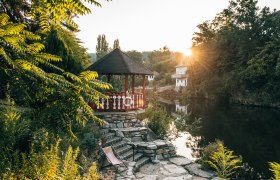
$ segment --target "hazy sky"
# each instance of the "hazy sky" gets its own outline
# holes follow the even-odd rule
[[[119,39],[121,48],[126,51],[131,50],[145,51],[148,50],[156,50],[165,45],[167,45],[171,50],[176,51],[186,52],[186,49],[191,47],[191,40],[193,33],[197,30],[196,26],[204,21],[213,19],[217,13],[221,12],[222,9],[226,8],[228,4],[228,0],[114,0],[110,2],[99,0],[102,4],[102,8],[92,7],[92,14],[80,17],[75,21],[78,23],[80,31],[78,36],[84,44],[85,47],[88,48],[88,52],[95,52],[96,41],[98,34],[105,34],[110,46],[112,46],[115,39]],[[267,6],[280,10],[280,0],[259,0],[259,7]]]

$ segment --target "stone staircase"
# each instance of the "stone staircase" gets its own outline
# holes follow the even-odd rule
[[[136,171],[141,167],[150,161],[150,158],[143,155],[145,154],[142,153],[138,153],[135,148],[134,153],[134,160],[133,157],[133,149],[132,145],[129,145],[127,141],[123,138],[122,137],[118,137],[115,132],[111,129],[111,131],[109,128],[105,128],[101,130],[102,137],[106,140],[105,141],[102,146],[105,147],[110,146],[114,147],[113,148],[116,156],[123,161],[128,162],[136,162],[134,166],[133,170]],[[108,165],[108,161],[107,163],[106,161],[104,165]]]
[[[131,179],[135,179],[135,173],[144,165],[150,162],[153,163],[158,163],[158,159],[164,159],[172,157],[176,155],[175,148],[171,143],[160,139],[156,139],[152,132],[146,127],[144,127],[138,119],[136,113],[130,112],[105,112],[98,114],[99,118],[103,119],[107,122],[102,127],[101,134],[102,132],[102,147],[112,146],[117,157],[123,161],[124,161],[128,168],[118,167],[115,178],[112,178],[118,180]],[[104,162],[104,166],[109,165],[108,162]],[[134,152],[132,151],[134,146]]]

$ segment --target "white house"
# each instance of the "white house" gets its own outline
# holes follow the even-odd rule
[[[187,106],[185,105],[176,104],[176,112],[182,112],[187,114],[188,110],[187,112]]]
[[[148,82],[149,81],[153,81],[155,77],[159,75],[159,73],[155,71],[153,71],[153,75],[147,75]]]
[[[154,79],[154,75],[149,75],[147,76],[148,80],[149,81],[153,81]]]
[[[187,67],[184,65],[179,65],[177,66],[176,67],[176,74],[172,75],[172,78],[176,79],[176,87],[186,87],[187,85]]]

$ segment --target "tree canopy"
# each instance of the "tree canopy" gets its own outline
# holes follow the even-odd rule
[[[280,86],[278,86],[279,78],[278,70],[279,58],[279,50],[278,46],[280,37],[279,25],[280,21],[279,11],[272,11],[267,7],[260,9],[257,5],[257,0],[231,0],[228,7],[221,12],[211,21],[207,21],[198,25],[199,31],[195,33],[193,37],[193,57],[190,63],[191,83],[196,92],[213,96],[226,97],[232,99],[240,99],[249,100],[253,103],[267,104],[280,101],[279,90]]]
[[[112,86],[97,79],[97,72],[81,71],[88,63],[89,59],[86,53],[86,49],[81,46],[73,31],[77,29],[73,19],[76,15],[82,15],[90,12],[88,7],[84,6],[82,1],[68,1],[64,3],[60,1],[48,1],[42,0],[31,1],[1,1],[0,8],[0,91],[0,101],[6,105],[0,107],[0,134],[6,136],[0,140],[0,179],[7,177],[16,179],[40,177],[44,179],[49,176],[50,164],[54,168],[66,158],[57,154],[59,148],[66,152],[68,146],[70,161],[63,165],[73,166],[73,177],[79,178],[76,161],[78,150],[73,153],[70,145],[78,147],[82,144],[85,132],[95,137],[95,133],[84,128],[87,123],[99,124],[104,122],[95,116],[87,101],[91,101],[97,104],[99,97],[107,97],[99,92]],[[63,170],[58,170],[52,174],[57,177],[63,177]],[[97,1],[86,1],[99,6]],[[96,142],[93,137],[92,143]]]

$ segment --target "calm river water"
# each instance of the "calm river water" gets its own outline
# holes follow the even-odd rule
[[[170,114],[176,115],[176,109],[191,113],[190,118],[201,118],[200,127],[192,130],[187,130],[179,123],[171,122],[171,127],[178,130],[179,137],[172,140],[173,144],[177,147],[177,153],[186,157],[194,159],[199,156],[197,154],[197,149],[201,148],[218,138],[223,141],[226,147],[234,151],[236,155],[241,155],[244,162],[248,164],[248,172],[244,179],[267,179],[270,175],[268,169],[268,162],[273,161],[280,163],[280,110],[274,109],[251,107],[236,105],[230,105],[219,103],[214,103],[211,101],[192,101],[183,103],[178,101],[172,101],[173,104],[165,104]],[[262,177],[258,176],[261,174]]]

